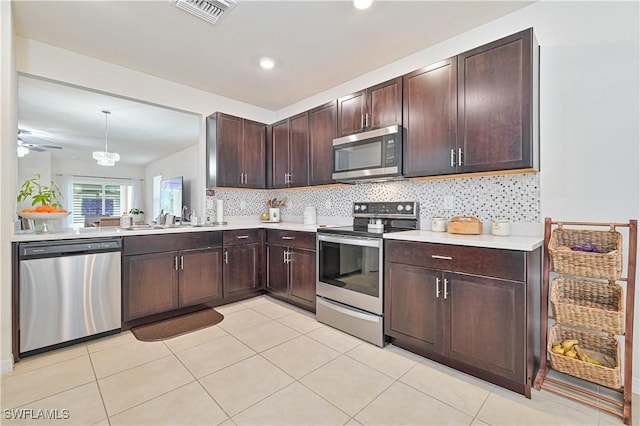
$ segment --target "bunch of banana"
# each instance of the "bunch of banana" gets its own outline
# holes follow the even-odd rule
[[[580,346],[578,340],[574,339],[567,339],[562,342],[556,341],[552,343],[551,348],[551,352],[558,354],[581,360],[582,361],[591,363],[597,365],[602,365],[600,362],[588,356]]]

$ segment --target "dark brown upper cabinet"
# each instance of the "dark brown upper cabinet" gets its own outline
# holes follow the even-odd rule
[[[305,112],[272,125],[271,138],[271,188],[299,187],[308,185],[309,179],[308,175],[309,165],[309,114]]]
[[[403,125],[406,130],[403,154],[403,175],[409,177],[448,174],[455,172],[455,166],[452,154],[456,148],[457,120],[457,62],[455,57],[448,59],[410,73],[403,77]]]
[[[266,125],[252,121],[222,113],[215,113],[207,118],[207,151],[208,155],[207,168],[207,186],[261,188],[266,188]]]
[[[309,185],[315,185],[329,184],[334,182],[332,178],[333,164],[333,141],[337,136],[337,100],[328,103],[315,108],[309,111],[309,148],[310,152],[309,171]]]
[[[534,136],[534,114],[537,114],[537,96],[538,48],[531,28],[458,55],[458,124],[457,147],[455,159],[458,172],[468,172],[489,171],[537,167],[537,153],[538,145]]]
[[[402,76],[338,99],[338,137],[398,124],[402,124]]]
[[[459,173],[496,171],[514,169],[537,168],[537,139],[534,135],[534,115],[537,110],[536,80],[537,76],[537,46],[531,28],[405,75],[403,82],[403,124],[406,130],[403,159],[403,174],[408,177],[442,175]]]

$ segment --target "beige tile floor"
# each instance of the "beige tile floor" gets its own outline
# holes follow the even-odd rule
[[[226,317],[221,324],[162,342],[152,343],[139,342],[128,332],[25,359],[17,364],[14,371],[1,377],[2,424],[152,425],[313,425],[408,425],[622,425],[619,418],[545,391],[534,391],[531,400],[392,346],[379,348],[317,322],[312,315],[265,296],[246,301],[218,308]],[[59,419],[33,419],[44,414],[53,415]],[[19,413],[28,418],[15,419]]]

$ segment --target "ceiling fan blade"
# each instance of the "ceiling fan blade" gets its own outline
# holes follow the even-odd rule
[[[48,149],[62,149],[62,147],[58,145],[53,145],[45,143],[32,142],[28,142],[23,139],[20,137],[18,137],[18,144],[25,147],[32,149],[34,149],[37,147]]]

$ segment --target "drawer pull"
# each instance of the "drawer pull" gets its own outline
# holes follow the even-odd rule
[[[435,255],[431,255],[432,258],[437,259],[448,260],[452,260],[452,257],[450,256]]]
[[[296,237],[286,236],[285,236],[280,237],[284,240],[294,240],[295,238]]]
[[[236,236],[236,239],[246,239],[250,237],[247,235],[243,235],[241,236]]]
[[[178,256],[174,256],[174,270],[178,270]]]
[[[437,278],[436,276],[436,298],[439,298],[440,294],[440,278]]]
[[[227,264],[228,264],[228,251],[225,251],[224,254],[224,263]]]

